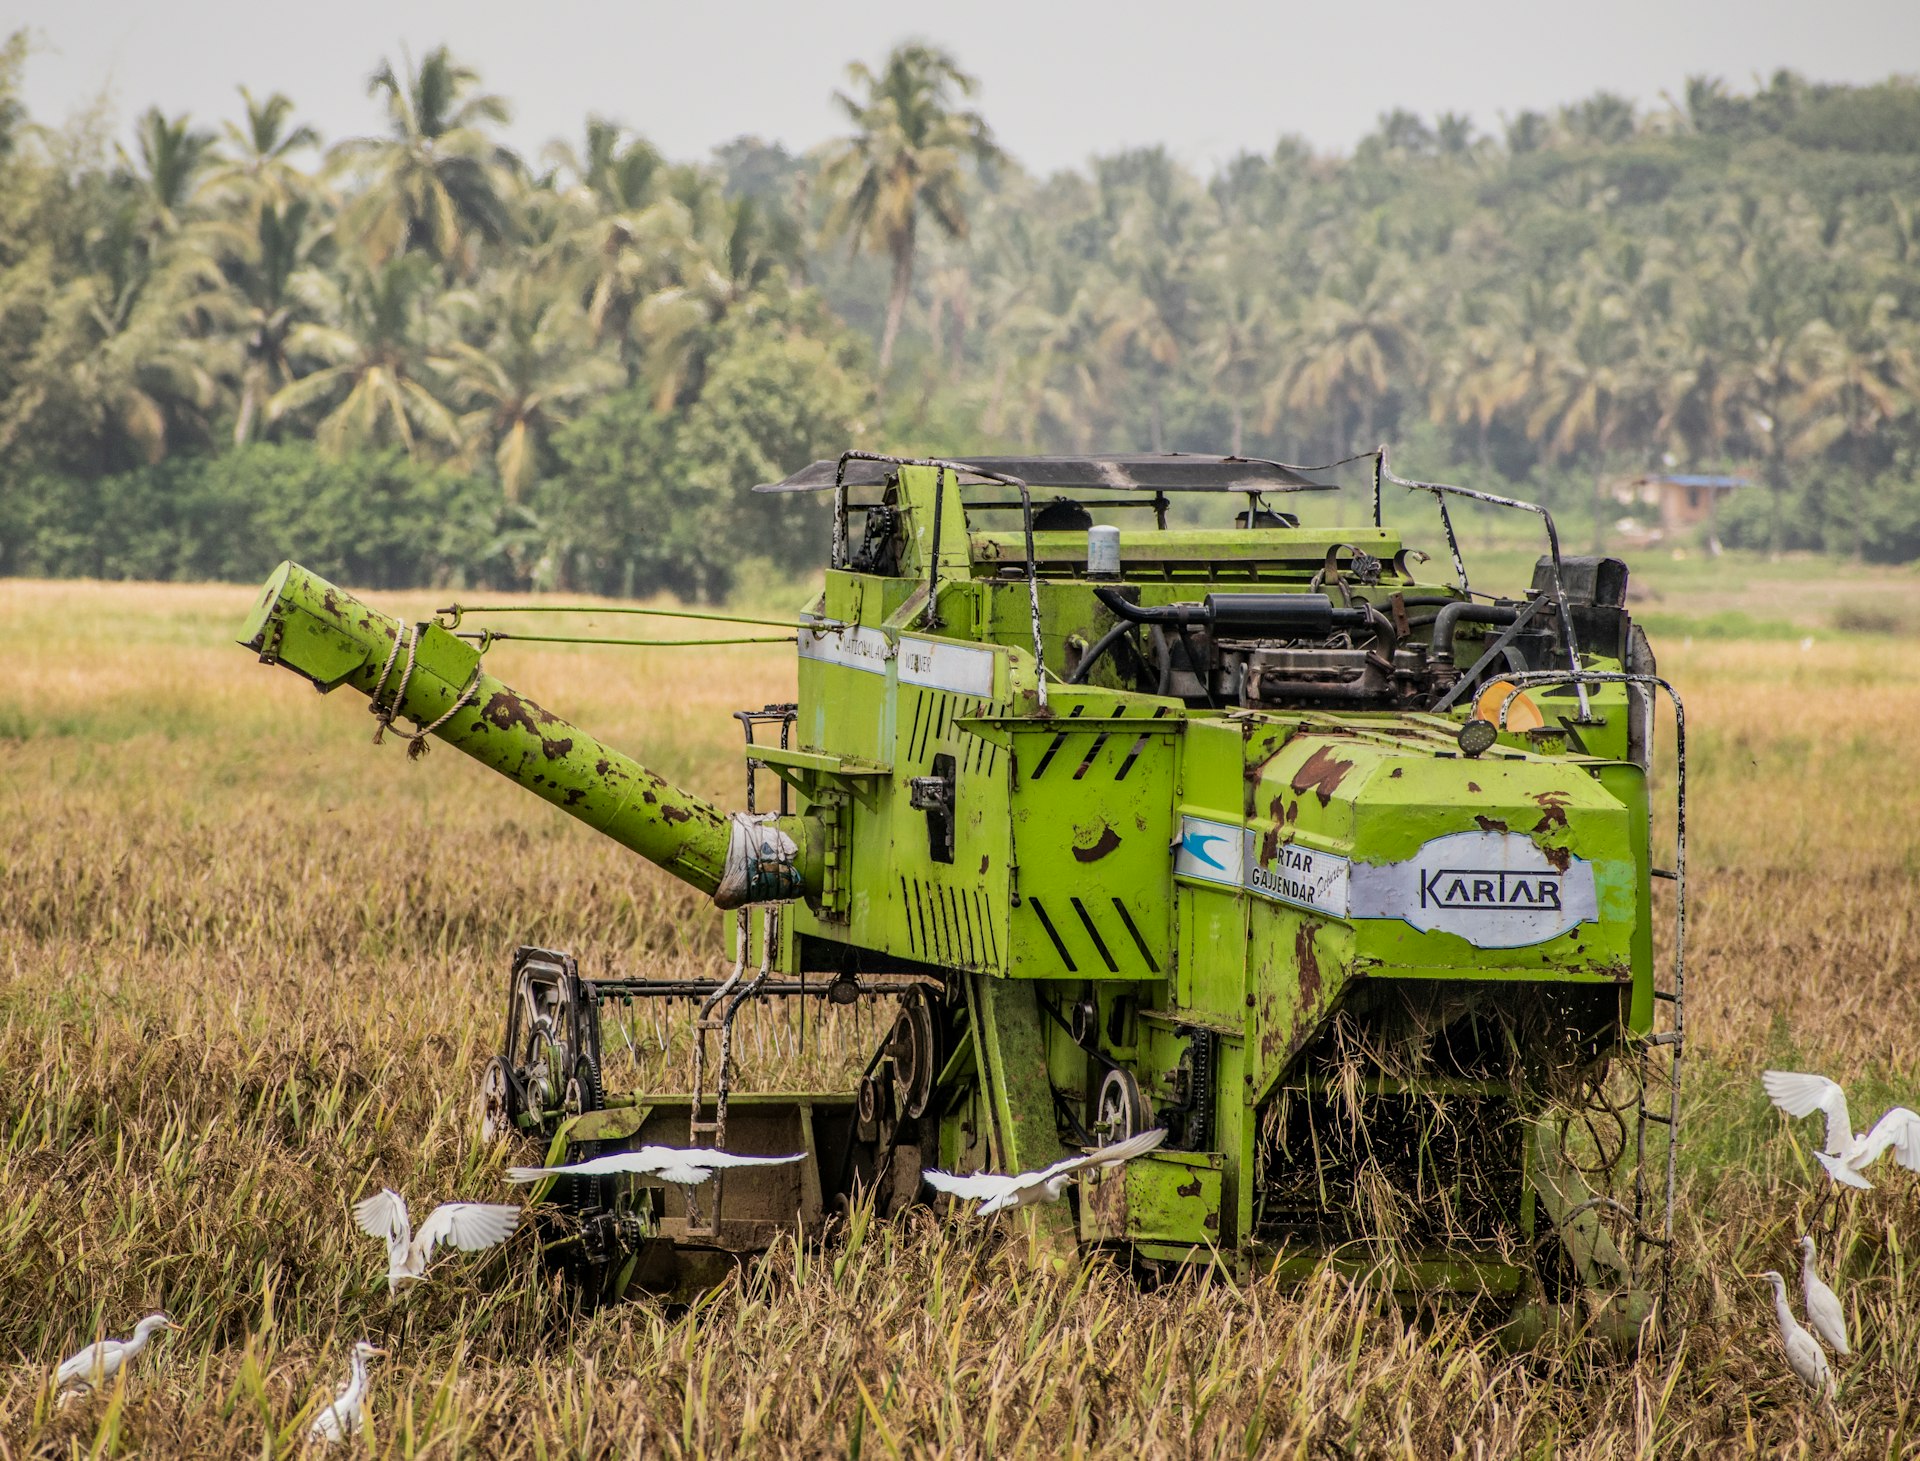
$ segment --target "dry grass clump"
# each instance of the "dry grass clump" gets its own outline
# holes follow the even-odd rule
[[[255,1456],[297,1451],[308,1398],[339,1383],[349,1342],[365,1334],[395,1352],[375,1367],[373,1450],[391,1456],[915,1455],[1449,1457],[1688,1455],[1901,1456],[1920,1444],[1920,1302],[1907,1251],[1920,1222],[1920,1181],[1882,1167],[1876,1191],[1836,1204],[1753,1080],[1762,1065],[1793,1061],[1849,1078],[1860,1116],[1882,1095],[1920,1096],[1920,975],[1910,925],[1920,851],[1920,790],[1897,749],[1920,713],[1920,667],[1862,642],[1804,654],[1794,642],[1662,647],[1694,717],[1696,905],[1682,1245],[1666,1337],[1628,1357],[1565,1335],[1524,1356],[1504,1355],[1470,1305],[1405,1311],[1372,1286],[1321,1275],[1300,1289],[1202,1276],[1147,1288],[1106,1257],[1066,1256],[1025,1226],[856,1221],[840,1245],[779,1248],[685,1311],[639,1302],[581,1318],[540,1270],[530,1232],[391,1301],[378,1248],[348,1224],[348,1203],[383,1181],[415,1202],[500,1195],[501,1153],[478,1142],[474,1090],[499,1030],[507,953],[519,941],[570,947],[589,972],[703,973],[725,956],[723,922],[694,896],[443,747],[420,766],[366,744],[371,720],[229,646],[248,591],[0,583],[0,616],[12,629],[0,682],[0,1174],[0,1456]],[[736,708],[790,697],[779,648],[632,654],[502,649],[494,664],[510,682],[704,793],[738,804]],[[1831,1414],[1806,1403],[1777,1357],[1757,1269],[1792,1269],[1801,1230],[1842,1260],[1859,1345]],[[52,1409],[41,1386],[58,1356],[161,1305],[188,1328],[158,1341],[121,1392]],[[768,1030],[747,1051],[768,1075],[786,1055]]]

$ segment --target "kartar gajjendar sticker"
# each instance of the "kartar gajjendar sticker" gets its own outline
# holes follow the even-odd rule
[[[1360,862],[1293,843],[1282,844],[1269,859],[1259,860],[1250,829],[1186,815],[1175,850],[1176,875],[1246,889],[1260,896],[1344,919],[1399,919],[1417,930],[1448,932],[1482,948],[1514,948],[1545,942],[1598,917],[1593,864],[1567,853],[1552,857],[1523,834],[1482,831],[1458,832],[1428,841],[1410,859],[1382,864]]]

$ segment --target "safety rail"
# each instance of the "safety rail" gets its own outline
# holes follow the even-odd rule
[[[1649,1122],[1668,1128],[1664,1211],[1656,1245],[1661,1251],[1661,1285],[1663,1294],[1671,1280],[1673,1236],[1677,1195],[1677,1162],[1680,1139],[1682,1063],[1685,1045],[1684,1007],[1687,906],[1687,764],[1684,701],[1672,684],[1658,675],[1584,670],[1572,674],[1555,670],[1511,675],[1495,724],[1504,729],[1509,708],[1526,689],[1580,682],[1591,685],[1622,684],[1663,691],[1673,704],[1675,720],[1676,790],[1674,866],[1669,877],[1675,886],[1675,927],[1672,989],[1654,991],[1655,1013],[1663,1003],[1671,1010],[1672,1027],[1652,1032],[1638,1043],[1640,1097],[1637,1112],[1633,1226],[1636,1244],[1644,1243],[1646,1208],[1646,1136]],[[1649,1108],[1646,1097],[1651,1075],[1651,1052],[1659,1047],[1670,1050],[1667,1086],[1667,1112],[1663,1115]]]

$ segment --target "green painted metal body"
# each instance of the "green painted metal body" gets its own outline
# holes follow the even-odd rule
[[[1095,1189],[1109,1196],[1082,1207],[1084,1238],[1258,1253],[1255,1171],[1259,1116],[1356,981],[1503,981],[1583,985],[1606,993],[1622,1041],[1650,1029],[1653,1005],[1646,774],[1628,759],[1626,689],[1597,689],[1577,755],[1561,740],[1508,736],[1479,760],[1462,757],[1456,737],[1467,713],[1206,712],[1165,696],[1052,683],[1043,708],[1034,672],[1026,582],[992,576],[1000,563],[1025,556],[1019,534],[972,532],[949,488],[936,610],[927,611],[928,560],[910,550],[891,579],[832,570],[814,612],[859,628],[802,644],[796,744],[875,767],[867,797],[805,767],[788,772],[796,789],[835,805],[838,870],[826,899],[789,919],[788,964],[822,963],[820,945],[844,945],[974,976],[976,989],[1032,983],[1035,998],[1067,1005],[1090,990],[1100,1002],[1103,1054],[1132,1068],[1155,1107],[1175,1094],[1193,1026],[1216,1033],[1211,1152],[1164,1152]],[[1307,854],[1331,855],[1355,867],[1404,865],[1430,843],[1458,833],[1512,833],[1593,876],[1597,916],[1542,942],[1492,949],[1394,917],[1341,918],[1270,893]],[[1385,530],[1150,533],[1126,541],[1124,577],[1148,604],[1190,601],[1203,591],[1304,589],[1337,544],[1391,561],[1403,545]],[[981,1092],[1003,1134],[1000,1152],[982,1149],[983,1112],[958,1099],[942,1129],[942,1164],[1026,1167],[1057,1157],[1052,1094],[1086,1089],[1090,1061],[1055,1022],[1034,1021],[1040,1044],[992,1071]],[[1113,623],[1082,578],[1042,580],[1040,612],[1046,659],[1055,668]],[[1243,871],[1232,879],[1177,872],[1173,850],[1195,820],[1245,831]],[[906,787],[944,755],[956,767],[952,860],[937,861]],[[1036,533],[1036,561],[1064,575],[1085,566],[1085,534]],[[932,470],[902,468],[898,494],[918,520],[933,513]],[[1117,1041],[1103,1038],[1115,999],[1125,1000],[1127,1024]],[[1407,596],[1448,594],[1446,583],[1394,584]],[[1441,1270],[1478,1285],[1486,1275],[1471,1264]],[[1035,1119],[1022,1128],[1011,1105],[1024,1098]]]
[[[1189,1137],[1083,1190],[1072,1218],[1083,1241],[1124,1244],[1150,1259],[1221,1256],[1253,1265],[1353,1261],[1354,1195],[1329,1178],[1323,1128],[1290,1115],[1330,1100],[1327,1048],[1342,1010],[1394,1029],[1391,1010],[1465,1008],[1489,1019],[1546,998],[1602,1064],[1652,1028],[1654,1003],[1646,755],[1632,744],[1630,690],[1596,685],[1583,722],[1569,693],[1535,692],[1549,727],[1466,757],[1457,738],[1469,711],[1223,708],[1121,686],[1103,665],[1078,685],[1060,677],[1115,621],[1087,575],[1085,532],[1033,533],[1045,690],[1036,666],[1024,536],[985,523],[932,468],[901,465],[886,493],[903,527],[887,572],[830,567],[799,646],[797,709],[787,750],[757,745],[751,755],[792,787],[798,810],[780,823],[800,846],[806,896],[779,920],[780,971],[929,971],[945,981],[954,1018],[923,1165],[1015,1170],[1052,1162],[1093,1118],[1095,1089],[1113,1068],[1134,1076],[1150,1110]],[[474,675],[479,688],[436,734],[709,893],[725,860],[725,818],[484,675],[470,646],[427,626],[401,710],[422,724],[442,716]],[[1490,1100],[1487,1193],[1467,1193],[1438,1148],[1409,1157],[1413,1180],[1480,1206],[1468,1238],[1422,1252],[1417,1281],[1517,1293],[1543,1212],[1571,1213],[1586,1192],[1528,1125],[1539,1114],[1528,1092],[1466,1073],[1364,1074],[1382,1099],[1445,1089]],[[1146,606],[1190,603],[1211,592],[1304,593],[1342,548],[1396,565],[1403,543],[1388,528],[1129,531],[1118,581]],[[321,685],[371,691],[402,626],[289,566],[271,580],[242,640]],[[1461,590],[1390,567],[1372,597],[1453,602]],[[1587,1282],[1624,1269],[1602,1237],[1575,1264]],[[951,831],[920,802],[928,778],[950,786]],[[1301,1183],[1316,1183],[1321,1213],[1302,1215]],[[1618,670],[1618,660],[1588,654],[1586,669]]]

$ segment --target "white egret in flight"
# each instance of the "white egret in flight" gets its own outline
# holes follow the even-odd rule
[[[444,1243],[462,1251],[478,1251],[503,1243],[517,1227],[522,1209],[509,1204],[449,1203],[436,1207],[414,1233],[404,1197],[386,1187],[353,1207],[354,1218],[363,1231],[388,1245],[388,1278],[390,1295],[403,1283],[423,1280],[436,1247]]]
[[[705,1183],[715,1171],[749,1166],[786,1164],[803,1160],[804,1153],[781,1156],[738,1155],[712,1149],[683,1149],[650,1145],[631,1150],[609,1154],[567,1166],[533,1167],[508,1167],[506,1177],[509,1182],[528,1183],[547,1177],[571,1176],[594,1177],[621,1174],[650,1176],[687,1187]]]
[[[1835,1182],[1862,1189],[1872,1187],[1860,1173],[1891,1148],[1899,1165],[1920,1172],[1920,1114],[1901,1106],[1892,1107],[1864,1134],[1853,1133],[1845,1093],[1838,1084],[1821,1075],[1769,1070],[1762,1074],[1762,1084],[1774,1104],[1796,1119],[1821,1111],[1826,1117],[1825,1149],[1815,1155]]]
[[[1759,1276],[1772,1282],[1774,1290],[1774,1305],[1779,1333],[1789,1366],[1797,1377],[1816,1395],[1823,1395],[1830,1389],[1832,1379],[1827,1360],[1815,1338],[1796,1321],[1790,1310],[1785,1280],[1778,1271],[1769,1270]]]
[[[387,1352],[362,1339],[354,1345],[350,1378],[333,1401],[316,1413],[308,1431],[309,1438],[334,1443],[350,1439],[362,1429],[368,1386],[367,1360]]]
[[[1844,1309],[1835,1291],[1819,1278],[1816,1271],[1816,1250],[1813,1238],[1803,1234],[1799,1240],[1803,1255],[1803,1291],[1804,1305],[1810,1327],[1826,1345],[1836,1353],[1844,1356],[1850,1353]]]
[[[125,1340],[103,1339],[87,1346],[62,1362],[55,1373],[55,1390],[88,1390],[105,1386],[123,1366],[143,1350],[154,1332],[179,1327],[163,1313],[156,1312],[140,1319],[131,1337]]]
[[[1063,1160],[1039,1171],[1010,1175],[986,1173],[958,1175],[932,1169],[924,1173],[925,1180],[939,1191],[965,1199],[985,1199],[978,1211],[983,1217],[1004,1210],[1058,1201],[1073,1178],[1085,1170],[1114,1168],[1161,1145],[1168,1133],[1161,1127],[1142,1132],[1126,1140]]]

